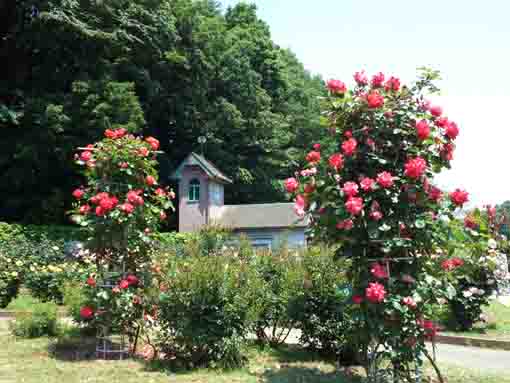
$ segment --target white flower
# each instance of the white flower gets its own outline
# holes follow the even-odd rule
[[[497,244],[496,239],[495,241],[492,237],[491,239],[489,239],[488,243],[488,247],[492,249],[496,249],[497,248]]]
[[[472,292],[471,292],[468,290],[467,290],[463,292],[463,296],[467,298],[468,298],[472,296]]]

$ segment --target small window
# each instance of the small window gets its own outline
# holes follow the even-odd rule
[[[191,202],[198,202],[200,199],[200,181],[197,179],[192,179],[189,184],[188,199]]]

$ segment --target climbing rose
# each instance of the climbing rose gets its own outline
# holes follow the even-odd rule
[[[79,210],[80,214],[83,214],[84,215],[89,213],[91,209],[92,208],[88,205],[82,205],[84,206],[80,206]]]
[[[365,291],[366,298],[371,302],[374,303],[379,303],[383,301],[386,295],[386,292],[383,285],[377,282],[373,282],[368,284],[368,286]]]
[[[372,87],[376,88],[382,86],[385,78],[384,74],[381,72],[378,73],[372,77],[371,82]]]
[[[84,319],[89,319],[93,316],[94,312],[92,308],[88,306],[85,306],[80,309],[80,316]]]
[[[416,123],[416,132],[419,139],[420,140],[424,140],[428,138],[430,134],[430,128],[428,122],[425,120],[421,120]]]
[[[119,286],[122,289],[126,289],[128,288],[130,284],[129,283],[126,279],[124,279],[120,281]]]
[[[439,117],[435,122],[436,125],[442,128],[446,128],[449,123],[449,121],[447,117]]]
[[[394,185],[393,184],[394,182],[393,177],[390,172],[385,171],[380,173],[377,176],[376,181],[381,187],[385,188],[389,188]]]
[[[147,142],[148,142],[153,150],[158,150],[160,143],[156,138],[152,137],[148,137],[144,140]]]
[[[450,271],[454,269],[463,265],[464,263],[465,262],[461,259],[457,257],[454,258],[446,260],[441,263],[441,267],[446,271]]]
[[[382,212],[378,210],[375,210],[370,212],[370,218],[375,221],[378,221],[383,218],[383,216]]]
[[[316,151],[312,151],[308,153],[306,157],[306,161],[312,164],[319,162],[321,158],[321,156],[320,152]]]
[[[319,143],[317,143],[313,145],[313,149],[317,151],[319,151],[321,148],[321,144]]]
[[[391,76],[387,81],[385,84],[385,90],[388,91],[398,91],[400,87],[400,81],[398,78]]]
[[[402,298],[402,303],[407,306],[414,309],[415,308],[417,307],[417,304],[412,297],[407,296]]]
[[[452,121],[447,124],[445,132],[446,136],[453,140],[457,137],[459,133],[459,129],[456,123]]]
[[[142,157],[147,157],[149,153],[149,150],[145,147],[140,147],[138,151],[138,155]]]
[[[85,193],[84,192],[82,189],[75,189],[72,194],[76,199],[81,199]]]
[[[118,200],[116,197],[112,196],[113,197],[106,196],[100,200],[99,203],[100,207],[105,211],[107,211],[111,210],[117,205],[118,201]]]
[[[122,162],[117,165],[121,168],[124,169],[125,169],[129,167],[129,164],[126,162]]]
[[[373,276],[379,279],[386,279],[389,277],[386,269],[384,266],[377,262],[374,262],[371,266],[371,267],[370,271]]]
[[[304,169],[300,172],[301,176],[305,177],[309,176],[314,175],[317,173],[317,169],[314,167],[313,167],[309,169]]]
[[[127,193],[127,200],[131,203],[137,205],[143,205],[144,203],[144,202],[143,198],[139,195],[141,192],[142,191],[136,191],[132,190]]]
[[[474,217],[469,215],[465,217],[464,222],[464,226],[471,229],[476,229],[477,225],[477,223]]]
[[[451,143],[445,143],[441,149],[441,153],[440,153],[443,158],[449,161],[451,161],[453,158],[454,145]]]
[[[434,186],[432,186],[428,192],[427,194],[430,200],[437,202],[441,199],[442,195],[442,191],[438,188]]]
[[[124,204],[120,205],[120,210],[128,214],[131,214],[134,210],[135,208],[132,204],[128,203],[122,203]]]
[[[106,212],[107,211],[100,206],[98,206],[95,208],[95,212],[97,216],[101,216],[105,215]]]
[[[338,153],[335,153],[329,157],[329,165],[333,168],[338,171],[342,169],[343,165],[343,158],[342,154]]]
[[[416,179],[420,178],[425,171],[427,167],[427,163],[424,159],[420,157],[415,157],[417,158],[410,159],[406,162],[404,174],[408,177],[411,178]]]
[[[88,286],[95,287],[96,285],[96,281],[93,277],[89,277],[86,282]]]
[[[81,160],[86,162],[90,160],[92,156],[92,153],[89,151],[85,151],[81,153],[80,158]]]
[[[355,153],[357,146],[357,142],[354,138],[350,138],[342,143],[342,145],[341,145],[343,153],[347,156],[351,156]]]
[[[329,90],[333,93],[341,94],[345,93],[347,89],[345,83],[341,82],[343,81],[337,80],[332,79],[327,82],[327,86]]]
[[[354,77],[355,80],[358,85],[367,85],[368,83],[368,78],[364,70],[363,70],[359,72],[355,72]]]
[[[362,296],[358,295],[356,295],[352,297],[352,300],[354,304],[361,304],[363,301],[364,300]]]
[[[116,139],[121,138],[127,133],[127,130],[124,128],[120,128],[118,129],[114,130],[108,129],[106,129],[104,133],[105,137],[112,139]]]
[[[156,195],[162,197],[160,196],[165,196],[166,194],[166,192],[161,188],[157,188],[155,191],[155,193]]]
[[[312,193],[315,189],[315,185],[310,183],[306,184],[305,184],[304,188],[304,192],[307,194]]]
[[[348,219],[341,221],[336,224],[336,228],[339,229],[350,230],[353,228],[354,224],[352,220]]]
[[[294,208],[295,214],[301,217],[304,216],[305,212],[306,201],[305,197],[301,195],[297,195],[295,201]]]
[[[434,116],[436,117],[440,117],[442,113],[443,112],[441,107],[439,106],[430,106],[429,109],[430,113]]]
[[[138,285],[139,281],[138,277],[137,277],[134,275],[131,274],[126,277],[126,281],[131,285],[135,286]]]
[[[453,203],[458,206],[462,206],[464,203],[468,202],[468,198],[469,194],[465,191],[460,189],[457,189],[450,193],[450,198]]]
[[[363,191],[368,192],[366,191],[371,191],[373,187],[374,181],[373,179],[366,177],[361,180],[360,184]]]
[[[299,185],[298,181],[293,177],[292,177],[285,180],[284,185],[287,192],[292,193],[293,193],[298,189]]]
[[[161,211],[159,215],[161,221],[163,221],[167,219],[167,214],[163,211]]]
[[[348,138],[352,138],[352,131],[348,130],[346,131],[345,131],[343,135],[344,135],[344,137]]]
[[[373,108],[373,109],[381,107],[384,105],[384,97],[381,95],[376,91],[371,91],[367,96],[367,101],[369,108]]]
[[[358,185],[355,182],[349,181],[345,183],[344,184],[342,190],[346,197],[353,197],[357,195],[359,191]]]
[[[363,208],[363,199],[358,197],[350,197],[345,204],[345,207],[348,212],[353,215],[359,215]]]
[[[156,179],[152,176],[150,175],[146,177],[145,181],[148,186],[154,186],[152,185],[156,184]]]

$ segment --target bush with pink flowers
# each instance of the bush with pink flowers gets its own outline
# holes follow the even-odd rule
[[[439,300],[453,298],[455,290],[445,271],[438,272],[439,267],[431,268],[430,262],[448,245],[448,222],[454,219],[454,211],[469,202],[468,193],[460,188],[447,194],[433,184],[433,176],[450,166],[459,129],[443,112],[442,108],[427,100],[428,95],[437,91],[434,81],[439,76],[435,71],[423,69],[414,85],[402,85],[398,79],[380,73],[370,78],[363,72],[356,72],[352,89],[338,80],[327,82],[331,95],[324,100],[323,118],[337,143],[336,152],[326,152],[314,147],[306,156],[304,167],[284,183],[287,191],[293,195],[296,213],[309,219],[309,234],[312,240],[338,245],[337,255],[350,258],[352,263],[349,273],[353,291],[353,302],[358,312],[355,316],[356,325],[351,338],[358,346],[360,360],[372,376],[380,363],[391,360],[393,373],[404,379],[411,379],[411,364],[421,365],[423,356],[429,356],[424,342],[435,334],[437,326],[428,319],[432,316],[432,304]],[[448,260],[446,269],[459,266],[459,260]]]

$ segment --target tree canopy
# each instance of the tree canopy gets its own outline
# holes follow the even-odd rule
[[[205,155],[235,181],[226,194],[226,203],[274,202],[285,198],[279,181],[296,168],[300,151],[319,135],[319,96],[325,95],[323,79],[307,72],[293,53],[276,45],[272,39],[268,25],[257,17],[255,5],[240,4],[223,11],[214,0],[111,0],[107,1],[75,0],[19,0],[0,3],[0,56],[4,65],[4,75],[0,79],[0,128],[3,134],[0,143],[0,171],[3,177],[0,187],[0,215],[3,219],[36,222],[55,222],[63,220],[70,203],[68,196],[79,180],[76,169],[71,165],[74,148],[97,140],[106,128],[124,127],[130,131],[158,137],[165,154],[161,166],[168,174],[191,150],[200,151],[198,136],[206,136]]]

